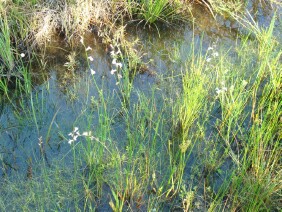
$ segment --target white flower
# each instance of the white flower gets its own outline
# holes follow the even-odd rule
[[[70,144],[70,145],[75,141],[71,139],[67,142]]]
[[[86,136],[91,136],[91,131],[87,132],[83,132],[83,134],[81,135]]]
[[[112,69],[111,72],[112,75],[116,72],[118,71],[116,69]]]
[[[121,79],[123,77],[121,76],[123,75],[119,74],[117,75],[118,79]]]
[[[213,50],[213,47],[207,47],[209,48],[206,50],[210,51],[208,50]]]
[[[92,49],[89,45],[86,49],[86,51],[92,50]]]
[[[72,137],[74,136],[74,133],[69,133],[68,135]]]
[[[81,38],[80,41],[83,45],[84,44],[84,40],[82,36]]]
[[[24,55],[26,54],[22,53],[19,55],[23,58],[26,56]]]
[[[39,143],[37,144],[41,147],[43,145],[42,136],[39,138],[38,137]]]
[[[67,135],[71,136],[71,137],[68,141],[68,142],[70,145],[76,141],[77,141],[78,138],[82,136],[89,138],[92,140],[96,139],[97,140],[96,138],[92,136],[92,132],[90,131],[86,132],[88,131],[86,131],[81,134],[80,135],[78,127],[75,127],[73,131]]]
[[[122,63],[116,63],[116,67],[118,68],[122,68]]]
[[[222,87],[222,91],[227,91],[227,88],[226,87]]]
[[[97,73],[92,69],[90,69],[91,75],[93,75]]]
[[[73,140],[76,141],[79,135],[75,135],[74,137],[73,135]]]
[[[208,58],[207,57],[206,62],[210,62],[212,58]]]
[[[119,48],[118,51],[117,50],[116,55],[121,54],[121,52]]]
[[[117,60],[115,58],[112,60],[112,64],[115,65],[117,64]]]
[[[90,56],[87,58],[91,61],[93,61],[94,60],[92,56]]]
[[[115,52],[113,51],[111,51],[110,54],[111,56],[115,56]]]
[[[214,52],[212,55],[215,57],[218,57],[219,55],[219,53],[218,52]]]

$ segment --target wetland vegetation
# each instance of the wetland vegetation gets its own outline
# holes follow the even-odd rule
[[[1,0],[0,5],[0,211],[281,211],[282,185],[281,157],[282,147],[282,35],[282,3],[278,0],[138,0]]]

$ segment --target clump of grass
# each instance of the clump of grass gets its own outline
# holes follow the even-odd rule
[[[200,55],[197,59],[193,52],[192,58],[193,58],[190,65],[187,61],[185,68],[185,73],[183,73],[183,78],[182,83],[183,89],[183,93],[179,99],[178,105],[174,108],[175,112],[174,117],[175,121],[171,138],[168,145],[171,167],[176,167],[172,169],[171,178],[171,187],[169,191],[170,195],[174,193],[178,193],[180,190],[184,173],[185,168],[190,155],[193,149],[195,144],[199,138],[194,132],[198,130],[196,124],[201,115],[204,111],[206,100],[208,93],[208,87],[205,87],[208,81],[205,75],[205,60]]]
[[[279,201],[279,193],[281,193],[281,187],[278,182],[281,181],[280,171],[281,167],[279,160],[281,148],[279,134],[280,128],[279,117],[281,117],[281,95],[276,96],[282,79],[277,75],[281,75],[281,66],[277,63],[282,51],[275,48],[275,41],[272,35],[275,17],[267,30],[256,30],[257,41],[255,41],[257,51],[255,54],[259,58],[255,68],[254,74],[246,81],[241,79],[239,73],[235,75],[231,86],[225,91],[220,92],[221,116],[222,114],[221,124],[218,131],[226,146],[226,150],[234,163],[235,168],[229,180],[222,186],[221,191],[217,194],[220,200],[215,200],[210,206],[211,211],[224,206],[219,203],[224,197],[230,195],[226,202],[232,210],[242,209],[243,210],[257,210],[276,209]],[[244,49],[249,47],[245,45],[240,52],[242,58],[242,62],[241,66],[246,70],[248,61],[243,59],[243,55],[248,53]],[[247,82],[252,83],[248,86]],[[246,75],[243,72],[242,76]]]
[[[2,77],[6,74],[6,75],[8,78],[10,77],[15,66],[14,51],[12,48],[12,46],[10,38],[10,32],[8,24],[7,19],[0,19],[0,29],[1,27],[0,36],[0,46],[1,50],[0,55],[1,68],[0,66],[1,71],[0,73]]]
[[[19,53],[16,48],[17,46],[14,47],[15,44],[13,44],[11,39],[13,38],[6,18],[2,19],[0,17],[0,48],[2,49],[0,53],[0,91],[4,92],[5,95],[8,96],[9,90],[12,89],[20,89],[21,85],[27,89],[26,92],[30,91],[29,87],[31,82],[30,80],[30,76],[27,70],[28,70],[23,61],[25,56],[26,57],[28,56],[24,53]]]
[[[281,192],[281,185],[278,184],[281,180],[281,174],[279,170],[281,163],[279,162],[281,146],[279,135],[280,128],[279,117],[281,117],[281,94],[278,94],[281,84],[281,71],[281,67],[277,59],[281,54],[281,50],[275,49],[275,43],[272,36],[275,17],[273,20],[268,30],[262,31],[258,34],[259,38],[258,45],[259,55],[265,55],[260,60],[258,67],[258,73],[253,89],[252,102],[253,106],[252,115],[252,125],[246,146],[243,152],[243,156],[240,169],[241,174],[234,178],[232,186],[238,186],[234,195],[238,201],[237,206],[235,201],[232,207],[238,207],[250,210],[256,210],[270,208],[274,208],[278,206],[279,198],[279,192]],[[268,79],[266,84],[263,82],[266,77]],[[244,189],[239,189],[243,183]]]
[[[179,1],[159,0],[145,0],[137,1],[127,0],[126,4],[125,5],[126,9],[129,13],[132,18],[136,17],[140,20],[145,22],[145,24],[151,25],[156,23],[157,22],[171,23],[172,22],[181,21],[185,20],[186,16],[184,12],[187,6],[187,5],[183,7]]]

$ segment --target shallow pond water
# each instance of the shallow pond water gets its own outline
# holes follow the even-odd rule
[[[25,96],[18,97],[10,103],[1,103],[0,120],[0,170],[1,182],[7,177],[11,180],[15,174],[27,177],[31,166],[33,168],[33,176],[41,172],[36,163],[43,160],[51,168],[53,163],[61,162],[66,166],[71,167],[73,154],[71,153],[68,134],[76,127],[83,131],[96,128],[99,124],[99,115],[97,111],[97,104],[101,103],[100,95],[102,91],[111,119],[111,130],[112,138],[122,150],[126,143],[126,127],[121,117],[120,110],[122,112],[120,80],[116,73],[111,75],[112,61],[104,46],[100,43],[99,38],[89,32],[85,34],[84,39],[85,49],[88,45],[92,49],[86,52],[82,44],[72,49],[65,45],[64,41],[56,36],[47,46],[45,58],[48,62],[45,70],[34,70],[34,86],[33,91]],[[141,93],[149,99],[152,95],[152,87],[155,91],[154,95],[156,107],[155,112],[162,112],[162,106],[167,103],[164,98],[171,99],[171,103],[181,91],[181,80],[179,76],[183,70],[183,65],[191,51],[191,45],[193,41],[195,50],[205,55],[209,46],[215,45],[221,49],[228,49],[240,39],[239,35],[244,33],[235,21],[218,17],[216,22],[203,8],[196,8],[195,24],[182,24],[181,26],[167,27],[157,30],[149,30],[134,26],[127,26],[127,40],[134,40],[138,38],[140,51],[144,53],[143,60],[147,65],[149,71],[135,76],[130,97],[131,104],[137,103]],[[253,11],[257,10],[258,14],[255,18],[261,26],[268,26],[271,20],[273,12],[262,11],[256,4],[252,4]],[[78,63],[76,67],[71,71],[66,68],[67,56],[75,52],[75,59]],[[281,14],[277,13],[279,17],[276,24],[276,34],[281,28]],[[191,172],[188,167],[185,175],[188,179]],[[168,110],[164,115],[171,116]],[[228,161],[224,166],[229,166]],[[86,59],[91,56],[91,60]]]

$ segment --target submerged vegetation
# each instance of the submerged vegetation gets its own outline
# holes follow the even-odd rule
[[[281,161],[282,143],[282,60],[281,36],[278,32],[282,30],[281,3],[275,0],[253,1],[238,1],[132,0],[67,0],[63,1],[41,0],[5,0],[0,2],[0,200],[0,211],[93,211],[196,211],[281,211],[282,181]],[[227,46],[223,44],[221,35],[205,42],[206,35],[196,35],[201,26],[197,13],[204,11],[209,20],[213,20],[218,30],[218,23],[223,20],[238,27],[219,32],[237,33]],[[171,49],[168,42],[154,54],[146,45],[157,47],[156,40],[144,42],[141,32],[131,36],[129,32],[134,27],[161,39],[167,33],[176,33],[186,26],[192,34],[188,47],[183,40],[174,40]],[[256,17],[265,8],[269,11],[268,21],[262,26]],[[97,56],[100,50],[103,57]]]

